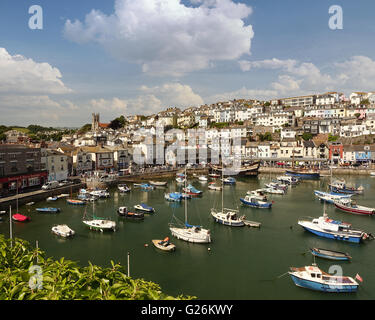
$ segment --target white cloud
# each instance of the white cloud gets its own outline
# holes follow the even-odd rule
[[[278,92],[276,91],[278,90],[270,90],[252,89],[248,89],[245,87],[242,88],[231,92],[227,92],[214,95],[207,98],[207,103],[215,103],[221,101],[227,101],[235,99],[251,99],[266,100],[271,99],[277,97]]]
[[[39,63],[20,55],[10,55],[5,48],[0,48],[0,92],[12,94],[64,94],[72,91],[65,86],[61,80],[62,76],[59,70],[47,63]]]
[[[209,68],[213,61],[228,60],[236,60],[245,54],[250,54],[251,43],[254,33],[251,25],[246,26],[243,20],[252,13],[252,9],[246,5],[228,0],[195,1],[191,2],[200,6],[194,7],[185,6],[180,0],[115,0],[115,12],[110,16],[94,9],[86,16],[84,22],[67,20],[64,29],[65,36],[69,39],[78,43],[95,42],[101,45],[115,57],[122,60],[141,65],[143,72],[161,75],[180,75],[197,70]]]

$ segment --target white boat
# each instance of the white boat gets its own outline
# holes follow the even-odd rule
[[[106,190],[94,190],[90,192],[90,195],[95,196],[101,198],[106,198],[110,197],[110,193]]]
[[[222,189],[222,187],[220,186],[216,186],[214,182],[212,184],[211,182],[208,186],[208,189],[217,191],[221,191]]]
[[[35,202],[30,202],[25,204],[28,206],[31,206],[35,204]]]
[[[156,186],[166,186],[168,182],[167,181],[163,182],[165,181],[149,181],[150,184]]]
[[[49,197],[45,200],[48,201],[55,201],[59,198],[57,197]]]
[[[224,189],[222,185],[222,207],[221,210],[220,210],[213,208],[211,210],[211,216],[215,219],[213,220],[221,224],[231,226],[245,226],[244,220],[245,216],[239,216],[239,211],[237,210],[232,209],[224,208]],[[223,172],[224,174],[224,170],[222,170],[222,184],[223,186],[225,182]]]
[[[65,224],[63,225],[57,225],[53,227],[52,228],[52,232],[59,236],[66,238],[69,237],[73,236],[75,233],[75,231],[70,228],[66,225]]]
[[[314,193],[317,198],[328,203],[334,203],[334,201],[338,201],[343,199],[347,199],[353,196],[353,194],[342,194],[331,192],[325,192],[317,190],[314,190]]]
[[[206,176],[205,176],[199,176],[198,179],[203,182],[209,181],[208,180]]]
[[[265,193],[273,194],[277,194],[281,195],[285,194],[285,191],[280,189],[276,189],[271,187],[266,188],[262,189]]]
[[[247,195],[249,195],[258,200],[263,201],[267,201],[267,196],[265,194],[263,189],[259,189],[255,190],[247,191]]]
[[[58,198],[65,198],[71,196],[68,194],[61,194],[56,197]]]
[[[375,172],[370,172],[370,176],[375,176]]]
[[[186,181],[186,179],[182,177],[177,177],[176,180],[177,183],[185,183]]]
[[[297,177],[286,175],[282,175],[284,176],[278,176],[276,179],[282,183],[290,185],[295,185],[299,183],[299,179]]]
[[[142,203],[140,204],[134,205],[134,208],[137,210],[147,212],[155,212],[155,209],[152,207],[145,205],[147,204]]]
[[[120,192],[124,192],[125,193],[131,191],[130,187],[129,187],[125,184],[120,184],[118,185],[118,189]]]
[[[211,234],[209,229],[205,229],[200,226],[191,225],[187,223],[188,219],[187,203],[189,201],[185,201],[185,222],[183,226],[178,226],[174,224],[169,224],[170,228],[171,234],[177,238],[188,242],[197,243],[211,243]],[[185,177],[186,175],[186,167],[185,169]],[[186,188],[186,181],[185,186]]]
[[[108,230],[112,230],[115,231],[116,225],[117,224],[113,221],[104,219],[95,219],[95,218],[91,220],[83,220],[83,223],[89,227],[91,231],[92,230],[102,231],[101,232]]]

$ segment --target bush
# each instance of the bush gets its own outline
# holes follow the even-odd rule
[[[39,249],[32,248],[27,241],[19,239],[13,240],[13,248],[10,244],[10,239],[6,239],[1,234],[0,239],[0,300],[7,300],[124,300],[182,300],[196,298],[189,296],[172,297],[161,292],[159,285],[142,279],[133,279],[127,276],[123,267],[111,261],[111,267],[105,268],[90,264],[86,267],[79,267],[75,262],[62,258],[58,261],[45,257],[45,253]],[[39,265],[42,271],[42,288],[31,289],[28,282],[36,278],[35,274],[29,272],[29,268],[34,265],[37,256]]]

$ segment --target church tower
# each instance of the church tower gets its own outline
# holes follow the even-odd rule
[[[91,130],[94,131],[98,131],[99,127],[99,121],[100,117],[98,112],[98,114],[93,113],[92,116],[92,126]]]

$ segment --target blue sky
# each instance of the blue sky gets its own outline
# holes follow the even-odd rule
[[[90,121],[91,112],[100,112],[103,121],[108,121],[121,114],[151,114],[171,106],[185,107],[235,98],[269,99],[335,90],[349,94],[353,91],[375,91],[375,47],[373,39],[375,28],[373,14],[375,7],[374,1],[337,1],[330,3],[326,1],[274,0],[233,1],[229,0],[82,0],[78,1],[22,0],[2,0],[0,4],[0,97],[1,124],[25,125],[36,123],[44,125],[79,126]],[[29,7],[35,3],[43,8],[43,30],[28,29]],[[328,26],[329,15],[328,10],[331,5],[340,5],[343,10],[343,30],[331,30]]]

